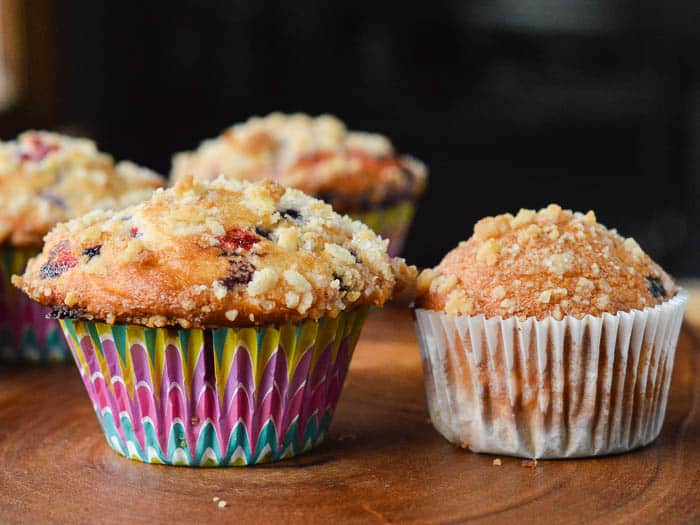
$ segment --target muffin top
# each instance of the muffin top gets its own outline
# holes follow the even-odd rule
[[[584,215],[552,204],[539,211],[521,209],[515,217],[510,214],[484,218],[475,225],[472,237],[447,254],[436,268],[423,271],[417,281],[417,306],[434,310],[442,310],[451,315],[477,315],[542,319],[550,316],[558,320],[566,316],[581,318],[588,314],[595,316],[654,306],[676,295],[676,288],[670,277],[642,250],[634,239],[621,237],[615,230],[609,230],[597,222],[593,210]]]
[[[29,262],[24,277],[14,276],[13,283],[43,305],[53,307],[55,316],[152,326],[212,327],[275,324],[337,316],[340,312],[366,305],[380,306],[416,277],[415,267],[407,267],[403,260],[387,256],[387,243],[362,223],[336,214],[329,205],[293,189],[287,189],[269,180],[256,183],[221,178],[209,182],[184,178],[169,190],[158,189],[147,202],[116,212],[97,211],[58,226],[46,236],[44,251]]]
[[[242,124],[237,124],[226,130],[217,138],[204,141],[196,151],[176,154],[173,160],[172,176],[174,180],[191,175],[199,179],[213,179],[221,175],[248,180],[272,179],[286,186],[296,188],[332,204],[337,212],[368,208],[417,197],[424,190],[427,174],[425,165],[409,156],[397,156],[389,139],[382,135],[362,132],[348,131],[341,121],[331,115],[322,115],[314,118],[303,114],[288,115],[274,113],[262,118],[255,117]]]
[[[153,172],[129,162],[115,163],[111,156],[98,151],[94,142],[86,139],[76,139],[50,132],[28,131],[12,141],[0,142],[0,244],[16,246],[40,246],[42,238],[55,224],[99,208],[123,207],[140,201],[148,197],[154,189],[163,185],[163,179]]]

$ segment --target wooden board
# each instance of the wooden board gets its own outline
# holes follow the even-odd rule
[[[194,469],[146,465],[119,457],[107,447],[74,366],[0,370],[0,522],[5,523],[331,523],[381,523],[532,522],[668,523],[700,521],[700,339],[688,325],[682,333],[666,423],[661,438],[645,449],[623,455],[589,460],[540,461],[536,468],[524,468],[518,459],[502,458],[502,467],[492,465],[493,457],[454,448],[432,429],[426,410],[419,357],[409,313],[405,310],[386,310],[372,315],[359,344],[328,441],[319,449],[299,459],[254,468]],[[228,502],[222,510],[211,499],[216,496]]]

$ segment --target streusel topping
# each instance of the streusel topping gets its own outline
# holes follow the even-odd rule
[[[594,212],[576,213],[552,204],[538,211],[521,209],[516,216],[505,214],[482,219],[475,225],[473,236],[446,255],[436,268],[423,271],[417,281],[417,306],[457,315],[511,316],[561,319],[566,315],[581,318],[587,314],[599,316],[606,312],[613,313],[654,306],[674,296],[677,290],[670,277],[645,253],[634,239],[626,238],[598,223]]]
[[[286,186],[296,188],[331,203],[340,212],[414,198],[424,190],[427,173],[426,166],[409,156],[397,156],[389,139],[379,134],[349,131],[341,121],[330,115],[312,117],[302,114],[285,115],[280,113],[273,113],[263,118],[255,117],[229,128],[218,137],[203,142],[196,151],[180,153],[174,156],[172,174],[174,180],[187,176],[211,180],[221,175],[246,180],[273,179]]]
[[[128,206],[148,198],[154,189],[164,184],[163,179],[153,172],[129,162],[115,163],[111,156],[98,151],[94,142],[86,139],[73,138],[49,132],[29,131],[22,134],[14,141],[0,142],[0,244],[10,244],[16,246],[40,246],[42,238],[55,224],[94,210]]]
[[[13,282],[41,304],[53,307],[56,315],[153,326],[212,327],[282,323],[336,316],[341,312],[365,305],[380,306],[415,278],[415,267],[407,267],[403,260],[387,256],[387,243],[362,223],[336,214],[328,204],[270,181],[254,183],[221,177],[212,182],[183,179],[169,190],[157,190],[147,202],[116,212],[97,211],[58,226],[47,236],[43,253],[30,261],[23,277],[15,277]]]

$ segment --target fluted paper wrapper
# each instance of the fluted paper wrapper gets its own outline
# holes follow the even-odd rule
[[[665,414],[677,342],[688,297],[682,289],[675,297],[656,307],[594,317],[537,320],[533,318],[524,321],[480,316],[450,316],[442,312],[416,309],[416,326],[423,365],[430,416],[435,428],[450,441],[478,452],[534,458],[563,458],[593,456],[624,452],[648,444],[659,435]]]
[[[397,204],[368,211],[350,212],[349,215],[353,218],[363,222],[384,239],[389,239],[389,245],[388,252],[391,257],[400,256],[403,250],[405,240],[411,225],[415,210],[415,206],[413,202],[409,201],[405,201]]]
[[[0,360],[19,364],[26,363],[69,362],[71,357],[57,321],[46,318],[50,310],[38,304],[12,285],[10,279],[13,274],[20,274],[24,271],[27,261],[36,254],[36,250],[6,247],[0,249],[0,322]]]
[[[118,453],[138,461],[175,465],[204,466],[248,465],[285,459],[306,452],[321,442],[328,430],[367,311],[362,309],[338,317],[278,327],[202,329],[185,330],[104,324],[73,320],[60,321],[108,444]]]

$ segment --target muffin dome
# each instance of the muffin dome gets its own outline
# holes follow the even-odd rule
[[[83,214],[98,208],[111,208],[127,206],[148,198],[154,189],[163,185],[163,179],[153,172],[128,162],[115,163],[111,156],[98,151],[94,142],[86,139],[78,139],[48,132],[29,131],[22,134],[14,141],[0,142],[0,244],[9,244],[15,246],[40,246],[42,237],[57,223]]]
[[[97,211],[57,227],[47,236],[43,253],[30,261],[23,277],[15,277],[13,282],[39,303],[53,307],[56,316],[151,326],[214,327],[285,323],[336,316],[341,312],[365,305],[380,306],[416,275],[415,267],[407,267],[402,259],[390,259],[386,252],[387,244],[362,223],[337,215],[330,206],[299,191],[268,181],[253,183],[220,178],[212,182],[184,179],[168,190],[157,190],[149,200],[116,213]]]
[[[538,212],[521,209],[515,217],[510,214],[484,218],[475,225],[473,236],[449,253],[435,269],[425,271],[418,277],[416,306],[455,315],[477,315],[543,319],[550,316],[558,320],[566,316],[581,318],[588,314],[595,316],[655,306],[674,296],[677,290],[672,280],[639,246],[632,238],[625,238],[596,222],[595,214],[590,210],[585,216],[552,204]]]
[[[424,190],[427,171],[422,163],[410,157],[397,155],[390,141],[382,135],[347,130],[342,122],[329,114],[314,118],[301,114],[288,115],[274,113],[262,118],[254,117],[244,123],[235,125],[225,131],[217,138],[203,142],[196,151],[177,154],[173,160],[172,176],[174,180],[191,175],[199,179],[214,179],[220,175],[247,180],[273,179],[286,186],[296,188],[331,203],[339,213],[416,198]]]

